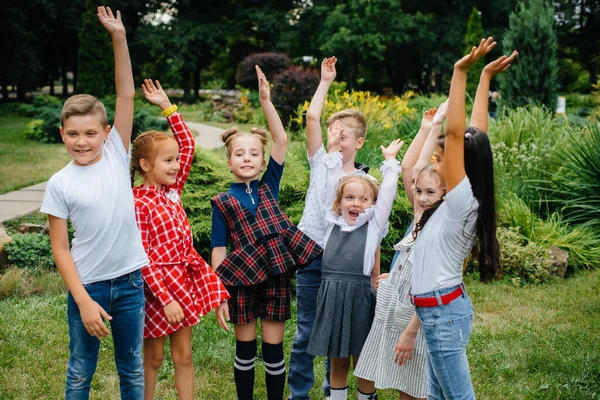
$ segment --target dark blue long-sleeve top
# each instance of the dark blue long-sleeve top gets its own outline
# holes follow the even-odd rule
[[[250,182],[251,193],[246,193],[247,187],[246,183],[231,183],[228,193],[238,200],[241,204],[244,207],[254,215],[256,215],[258,204],[258,186],[259,180],[254,180]],[[224,215],[213,203],[212,208],[212,219],[211,248],[227,246],[229,235],[227,224]],[[284,164],[279,164],[270,156],[266,170],[261,179],[268,185],[275,199],[278,200],[281,179],[283,172]]]

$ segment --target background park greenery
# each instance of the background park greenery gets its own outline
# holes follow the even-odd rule
[[[366,144],[357,156],[379,179],[380,145],[400,136],[409,143],[417,132],[423,110],[443,102],[454,61],[482,35],[492,35],[500,42],[490,59],[514,49],[521,51],[516,63],[492,85],[501,92],[497,119],[490,121],[489,135],[494,149],[502,271],[494,284],[479,284],[475,265],[470,260],[466,280],[476,308],[476,321],[469,349],[474,385],[479,397],[489,399],[600,399],[600,291],[600,92],[600,1],[584,0],[571,1],[513,0],[448,2],[376,0],[318,1],[204,1],[180,0],[165,2],[124,0],[107,4],[122,11],[127,28],[136,82],[145,77],[159,78],[177,102],[186,120],[245,129],[266,124],[255,91],[254,63],[261,66],[271,82],[273,99],[291,137],[279,202],[294,222],[300,221],[308,180],[303,116],[318,80],[318,61],[329,54],[338,56],[338,77],[324,106],[323,121],[334,112],[348,107],[362,110],[369,124]],[[48,179],[69,160],[57,132],[63,97],[85,91],[101,97],[111,116],[114,100],[109,39],[96,22],[95,5],[85,1],[27,0],[9,3],[0,17],[0,27],[11,40],[2,41],[2,54],[11,54],[0,66],[2,93],[0,116],[0,194]],[[35,214],[4,223],[14,242],[6,246],[9,267],[0,270],[0,398],[56,398],[62,395],[68,350],[64,287],[54,267],[46,234],[18,234],[21,222],[45,223],[45,215]],[[210,197],[226,188],[230,179],[223,150],[198,149],[183,199],[199,253],[209,260]],[[234,338],[220,331],[209,316],[194,331],[194,353],[198,398],[234,398],[232,367]],[[382,245],[383,269],[389,266],[392,245],[398,241],[412,217],[410,204],[400,189],[390,219],[391,230]],[[103,341],[99,373],[93,384],[93,398],[114,398],[119,390],[108,341]],[[138,99],[135,114],[135,132],[167,127],[157,111]],[[569,252],[568,280],[557,279],[551,245]],[[160,373],[159,397],[175,398],[171,365],[167,363]],[[557,94],[567,97],[566,115],[554,115]],[[290,321],[286,334],[286,354],[290,354],[295,320]],[[265,397],[262,375],[257,372],[258,398]],[[470,74],[468,91],[473,95],[478,73]],[[393,391],[382,391],[381,399],[397,398]],[[324,371],[319,363],[318,378]]]

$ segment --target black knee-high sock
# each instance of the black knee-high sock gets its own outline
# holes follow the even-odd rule
[[[236,386],[237,395],[239,400],[253,400],[254,376],[255,376],[254,369],[255,359],[256,361],[257,347],[256,340],[247,342],[236,341],[236,356],[234,364],[234,378]]]
[[[281,400],[283,397],[285,384],[286,374],[285,364],[283,350],[283,343],[275,344],[270,344],[263,341],[262,344],[262,351],[265,368],[265,376],[268,400]]]

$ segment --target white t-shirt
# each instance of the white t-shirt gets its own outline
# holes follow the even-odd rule
[[[117,130],[113,127],[103,148],[102,158],[97,162],[88,166],[77,166],[72,162],[51,177],[47,185],[40,212],[71,221],[75,231],[71,246],[71,254],[82,284],[86,284],[115,278],[138,269],[148,264],[148,259],[141,242],[141,236],[135,220],[133,195],[129,176],[129,158]]]
[[[305,206],[298,228],[316,242],[319,246],[324,247],[325,236],[327,231],[327,225],[325,219],[326,212],[331,209],[332,204],[326,204],[326,189],[328,169],[324,159],[326,153],[323,145],[322,145],[313,156],[308,158],[310,169],[310,178],[309,187],[305,199]],[[337,175],[337,182],[346,175],[342,168],[335,171]],[[365,174],[365,170],[359,169],[351,174]]]
[[[463,261],[471,251],[476,238],[476,231],[477,211],[479,204],[473,193],[469,179],[466,177],[444,197],[444,201],[428,220],[423,230],[419,233],[413,248],[412,279],[412,294],[421,294],[454,286],[462,283],[462,269]]]

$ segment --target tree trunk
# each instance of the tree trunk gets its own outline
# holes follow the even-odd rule
[[[196,99],[198,99],[199,95],[200,85],[200,76],[201,72],[200,69],[197,69],[194,73],[193,79],[194,97]]]
[[[3,102],[7,102],[9,97],[7,79],[6,81],[6,77],[3,76],[2,79],[2,83],[1,81],[2,87],[1,91],[2,95],[2,100]]]
[[[191,93],[190,80],[190,76],[189,71],[185,70],[182,70],[182,82],[184,94],[184,98],[185,98],[189,97]]]
[[[63,67],[61,71],[62,87],[62,97],[66,98],[69,94],[68,89],[68,79],[67,72],[64,64]]]
[[[51,96],[55,96],[54,78],[53,74],[50,74],[49,81],[49,93]]]
[[[21,101],[21,102],[25,101],[26,97],[26,87],[27,87],[25,82],[19,82],[17,88],[17,101]]]

